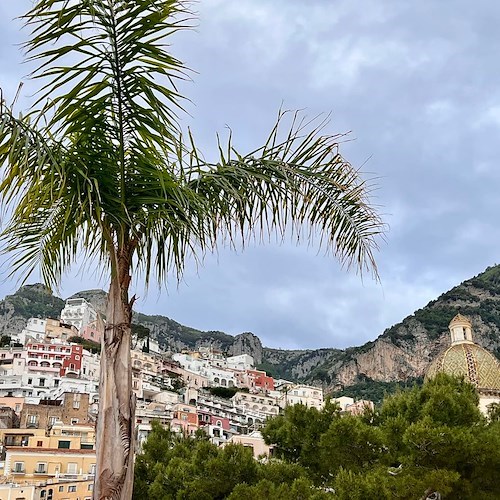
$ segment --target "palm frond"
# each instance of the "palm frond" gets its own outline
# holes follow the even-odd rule
[[[302,236],[309,241],[319,234],[320,246],[333,251],[336,257],[348,267],[355,266],[359,271],[370,270],[377,276],[374,252],[378,247],[378,239],[385,231],[385,226],[371,202],[372,186],[339,154],[339,143],[344,137],[339,135],[321,135],[326,122],[320,119],[309,123],[300,113],[291,114],[290,125],[283,124],[289,114],[280,112],[277,122],[264,146],[246,155],[238,154],[229,137],[227,148],[219,147],[220,157],[217,163],[209,164],[203,161],[193,147],[189,154],[189,184],[198,195],[206,199],[210,210],[211,229],[209,233],[212,247],[217,245],[217,240],[225,235],[232,244],[238,236],[243,242],[250,236],[267,237],[277,233],[284,237],[289,228],[298,238]]]

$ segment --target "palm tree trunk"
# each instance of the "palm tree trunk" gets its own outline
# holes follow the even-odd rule
[[[99,409],[96,440],[97,444],[96,476],[93,496],[94,500],[115,499],[129,500],[132,496],[133,484],[135,408],[135,397],[131,389],[131,318],[134,299],[128,302],[128,290],[130,282],[129,269],[129,259],[118,259],[117,272],[113,274],[110,286],[106,311],[106,326],[102,341],[99,392]]]

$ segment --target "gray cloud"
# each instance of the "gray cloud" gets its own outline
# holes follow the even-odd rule
[[[222,249],[218,256],[208,256],[202,269],[189,268],[181,285],[169,284],[168,293],[151,290],[145,295],[139,280],[134,283],[141,298],[138,307],[146,312],[163,314],[200,329],[219,329],[234,333],[250,330],[261,336],[266,345],[281,347],[342,347],[366,342],[447,289],[498,261],[499,235],[497,228],[500,144],[497,138],[500,128],[500,75],[498,71],[500,9],[491,1],[445,3],[426,0],[418,2],[351,0],[336,1],[262,0],[200,0],[198,29],[179,35],[174,51],[196,72],[181,90],[193,100],[182,123],[191,127],[206,155],[215,155],[215,133],[232,127],[237,146],[244,151],[260,145],[270,129],[282,102],[286,108],[306,108],[309,115],[332,111],[331,132],[352,132],[342,150],[346,157],[379,179],[374,202],[380,205],[391,228],[378,256],[382,285],[344,272],[332,258],[318,255],[314,249],[290,244],[251,246],[239,255]],[[28,70],[20,65],[21,55],[12,44],[20,42],[19,22],[8,22],[31,3],[26,0],[0,5],[2,69],[0,73],[1,87],[12,97],[19,80]],[[83,287],[107,286],[93,276],[69,276],[62,282],[62,293],[67,295]],[[14,291],[15,283],[5,281],[0,292]]]

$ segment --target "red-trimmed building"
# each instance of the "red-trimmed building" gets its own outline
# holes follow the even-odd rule
[[[274,381],[273,377],[267,375],[265,371],[255,370],[247,370],[247,375],[248,373],[249,379],[253,382],[251,387],[264,392],[274,390]]]
[[[59,376],[79,376],[81,372],[83,349],[82,345],[74,344],[69,345],[38,343],[31,343],[27,345],[27,366],[33,370],[51,372],[55,373],[59,372]]]

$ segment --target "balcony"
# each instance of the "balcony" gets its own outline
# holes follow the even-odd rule
[[[13,475],[20,474],[24,475],[25,474],[25,470],[24,468],[20,469],[21,468],[15,468],[17,469],[12,469],[11,472]]]
[[[73,481],[78,479],[79,478],[79,474],[75,473],[61,473],[57,476],[60,480],[64,480]]]

